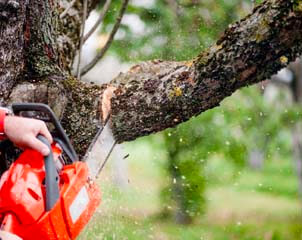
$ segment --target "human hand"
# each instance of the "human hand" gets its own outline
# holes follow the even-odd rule
[[[39,134],[43,135],[51,144],[53,140],[52,137],[47,128],[46,124],[42,121],[34,119],[25,118],[12,116],[7,116],[4,120],[4,131],[7,137],[16,145],[21,148],[30,148],[39,151],[42,155],[47,156],[50,152],[49,148],[43,143],[36,138]]]

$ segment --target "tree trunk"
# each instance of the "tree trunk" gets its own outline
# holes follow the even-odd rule
[[[253,13],[242,20],[230,26],[216,44],[191,61],[183,62],[168,62],[156,60],[135,66],[126,73],[120,75],[110,83],[117,88],[112,101],[112,130],[118,142],[127,141],[174,126],[218,105],[225,98],[241,87],[264,80],[295,59],[302,53],[302,0],[267,0],[254,9]],[[0,104],[7,104],[18,101],[44,102],[50,105],[61,119],[66,131],[72,139],[76,149],[82,157],[99,127],[100,103],[106,85],[99,86],[81,83],[70,75],[72,62],[79,43],[80,21],[82,14],[82,1],[78,0],[70,13],[63,19],[58,18],[65,8],[63,1],[26,1],[0,0]],[[99,1],[88,0],[88,11],[92,10]]]
[[[48,104],[62,120],[64,126],[75,145],[76,149],[80,156],[83,156],[98,128],[99,110],[98,106],[101,93],[101,88],[97,86],[78,82],[70,73],[72,62],[78,46],[81,14],[81,1],[76,2],[75,6],[72,10],[72,16],[68,15],[61,21],[59,15],[64,9],[60,7],[59,1],[28,1],[22,0],[18,2],[8,1],[0,1],[0,14],[1,18],[0,33],[0,94],[0,104],[4,105],[8,105],[14,102],[42,102]],[[98,1],[89,0],[89,9],[93,9]]]
[[[184,182],[180,171],[178,167],[177,157],[179,148],[175,146],[171,148],[167,147],[168,159],[168,171],[172,181],[173,181],[173,184],[171,188],[171,198],[175,203],[174,209],[172,209],[172,214],[173,212],[175,222],[179,224],[188,224],[192,223],[193,220],[186,210],[187,210],[186,203],[187,200],[185,195]],[[168,140],[165,141],[169,141],[169,138]]]

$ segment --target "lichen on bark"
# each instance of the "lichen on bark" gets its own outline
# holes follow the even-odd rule
[[[222,100],[241,87],[261,81],[271,76],[302,53],[302,21],[301,0],[266,0],[244,19],[230,26],[216,44],[188,62],[174,62],[155,60],[136,65],[128,73],[121,74],[110,83],[116,88],[112,103],[112,130],[118,142],[127,141],[174,126],[220,104]],[[2,104],[17,100],[21,90],[26,90],[26,97],[19,101],[41,101],[48,104],[55,109],[78,152],[83,155],[99,127],[100,103],[106,85],[99,87],[95,85],[82,83],[72,77],[70,71],[72,62],[79,45],[80,19],[82,15],[82,1],[77,0],[72,10],[74,14],[67,14],[65,18],[59,20],[59,15],[65,8],[59,1],[32,1],[20,0],[18,9],[0,5],[0,17],[5,19],[0,26],[0,100]],[[90,12],[99,1],[90,0],[88,5]]]
[[[268,0],[259,5],[250,15],[229,27],[221,38],[210,48],[198,55],[191,66],[185,63],[154,61],[138,65],[132,70],[117,77],[111,84],[117,88],[112,102],[112,117],[113,133],[119,142],[132,140],[138,137],[172,127],[195,116],[208,109],[218,106],[223,99],[242,87],[265,80],[299,56],[302,52],[302,13],[296,10],[297,2],[284,0]],[[182,94],[175,94],[176,91]]]
[[[1,105],[9,105],[14,102],[40,102],[48,104],[62,121],[64,127],[71,138],[80,156],[84,154],[91,140],[96,133],[99,126],[98,108],[100,94],[99,87],[92,85],[82,83],[73,78],[70,73],[70,67],[78,46],[79,37],[78,35],[81,22],[76,18],[69,15],[63,19],[59,19],[59,14],[62,10],[58,1],[25,1],[19,1],[18,9],[11,9],[7,2],[0,2],[0,14],[1,18],[0,33],[0,82],[1,92],[0,99]],[[76,2],[74,11],[78,17],[83,13],[81,8],[82,4],[80,0]],[[89,10],[96,6],[99,1],[89,0]],[[65,33],[73,33],[72,39]]]
[[[92,140],[101,126],[100,117],[100,105],[99,107],[101,93],[102,89],[95,85],[87,83],[80,82],[72,77],[70,77],[64,84],[65,90],[70,93],[68,101],[66,105],[62,119],[62,123],[69,136],[72,140],[74,146],[76,150],[80,157],[84,156]]]
[[[17,83],[17,79],[23,71],[24,65],[24,60],[23,56],[24,52],[24,34],[23,29],[25,24],[26,14],[26,10],[27,6],[25,0],[20,0],[17,5],[10,6],[0,0],[0,104],[5,104],[10,92],[10,89]]]

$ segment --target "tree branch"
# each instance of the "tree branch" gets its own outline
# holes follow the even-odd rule
[[[150,61],[135,66],[128,72],[120,75],[110,83],[116,88],[115,95],[112,100],[112,129],[116,138],[120,142],[130,140],[174,126],[218,105],[225,98],[241,87],[256,83],[268,78],[302,53],[302,7],[301,0],[266,0],[255,9],[253,13],[241,21],[230,26],[217,43],[194,59],[186,62]],[[67,16],[59,22],[59,8],[56,1],[31,1],[19,0],[20,7],[15,11],[11,8],[0,8],[0,76],[1,102],[9,102],[9,98],[17,101],[16,96],[22,101],[38,101],[46,103],[53,107],[58,115],[62,117],[63,125],[80,155],[85,153],[99,126],[98,118],[101,113],[100,105],[106,85],[100,87],[78,81],[69,74],[69,66],[75,50],[79,46],[80,25],[83,7],[80,0],[75,5],[76,14]],[[88,13],[98,1],[94,0],[88,0]],[[25,89],[27,94],[22,94]]]
[[[111,4],[111,0],[106,0],[106,2],[102,10],[98,19],[94,25],[84,37],[84,41],[85,43],[88,39],[96,30],[102,22],[105,16],[109,9]]]
[[[68,5],[64,11],[60,14],[60,17],[61,19],[65,17],[71,8],[73,7],[77,0],[72,0]]]
[[[156,61],[146,62],[135,66],[128,72],[120,75],[110,83],[116,88],[115,95],[112,99],[112,126],[113,132],[118,142],[129,141],[142,136],[174,126],[220,104],[223,99],[242,87],[262,81],[269,78],[279,70],[298,57],[302,52],[302,9],[300,0],[291,1],[285,0],[267,0],[257,7],[251,15],[229,27],[215,45],[203,52],[194,60],[186,62],[174,62]]]
[[[118,17],[117,18],[116,22],[105,45],[92,61],[89,63],[82,69],[81,74],[82,75],[84,75],[93,68],[100,59],[102,59],[105,54],[109,48],[113,40],[116,33],[119,28],[122,18],[126,10],[129,0],[123,0],[122,6]]]
[[[84,38],[85,24],[87,16],[87,0],[82,0],[84,1],[83,10],[82,25],[81,30],[80,43],[78,59],[77,67],[77,71],[76,73],[78,80],[81,80],[81,73],[80,68],[81,60],[82,50],[84,42]]]

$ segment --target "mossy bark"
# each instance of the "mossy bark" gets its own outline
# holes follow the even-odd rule
[[[113,133],[119,142],[132,140],[138,137],[172,127],[220,104],[223,99],[242,87],[265,80],[302,54],[302,20],[301,1],[277,0],[265,1],[260,5],[247,17],[229,27],[215,45],[203,52],[194,60],[187,62],[174,62],[152,61],[135,66],[128,72],[117,77],[111,84],[116,87],[115,96],[112,100],[112,117]]]
[[[82,7],[82,0],[77,2],[64,19],[59,19],[59,14],[64,11],[64,6],[63,1],[21,1],[16,2],[12,1],[0,1],[0,55],[0,105],[9,105],[14,102],[42,102],[48,104],[55,112],[62,122],[67,132],[72,139],[76,149],[80,156],[83,156],[91,140],[96,133],[99,126],[99,101],[101,93],[101,87],[80,82],[73,78],[70,72],[71,65],[79,44],[79,35],[81,23]],[[93,0],[89,0],[89,11],[93,9],[99,1]]]
[[[229,27],[222,38],[212,47],[191,61],[185,62],[150,61],[135,66],[128,72],[120,75],[110,83],[117,88],[112,101],[112,126],[114,135],[119,142],[127,141],[174,126],[206,110],[219,105],[220,101],[241,87],[264,80],[301,54],[302,22],[301,0],[267,0],[257,7],[251,15]],[[81,156],[85,153],[99,126],[100,102],[105,86],[99,86],[82,83],[71,76],[70,69],[75,53],[79,45],[80,20],[82,15],[82,1],[78,0],[70,13],[63,19],[58,18],[64,9],[64,1],[7,1],[1,0],[0,5],[0,104],[7,104],[17,101],[43,102],[50,105],[61,119],[64,126]],[[89,12],[99,1],[89,0]]]

